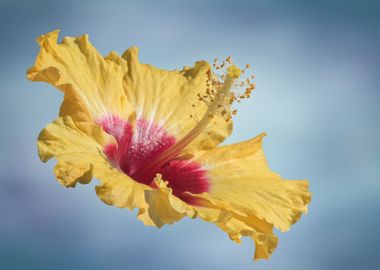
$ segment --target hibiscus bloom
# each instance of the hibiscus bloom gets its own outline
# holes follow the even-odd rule
[[[129,48],[121,57],[114,51],[103,58],[89,41],[87,35],[76,37],[65,37],[61,43],[57,43],[59,30],[38,37],[40,49],[35,65],[28,70],[27,76],[29,80],[49,82],[63,92],[64,96],[58,118],[43,129],[38,138],[38,152],[43,163],[54,157],[58,160],[53,172],[64,187],[75,187],[76,183],[87,184],[93,177],[101,181],[95,190],[99,198],[107,204],[130,209],[139,208],[138,217],[144,224],[158,227],[176,222],[186,216],[211,222],[227,233],[232,240],[238,242],[243,235],[252,238],[256,246],[254,259],[269,258],[279,241],[273,233],[274,227],[285,232],[306,212],[310,197],[306,180],[285,180],[269,169],[262,148],[263,134],[249,140],[232,145],[218,146],[232,131],[231,116],[237,112],[231,109],[231,104],[240,98],[247,98],[254,87],[247,78],[246,83],[239,79],[244,72],[232,64],[228,57],[221,65],[214,63],[217,70],[226,70],[219,77],[211,70],[211,66],[205,61],[196,62],[194,66],[172,71],[163,70],[138,62],[138,48]],[[239,84],[247,86],[244,94],[238,95],[233,91]]]

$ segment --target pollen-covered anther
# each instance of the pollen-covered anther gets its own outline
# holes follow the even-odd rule
[[[203,100],[208,106],[214,107],[212,114],[221,116],[226,122],[231,121],[231,114],[230,105],[234,102],[235,98],[233,91],[234,86],[234,82],[238,79],[241,74],[241,70],[237,67],[233,65],[231,57],[227,57],[219,66],[215,61],[214,65],[223,71],[218,74],[209,70],[207,73],[208,77],[207,78],[208,80],[207,85],[212,85],[211,89],[207,89],[206,92],[209,96],[207,100]],[[227,82],[231,83],[226,92],[224,89]],[[225,81],[221,81],[222,78]],[[210,105],[213,104],[213,106]]]
[[[239,103],[243,100],[248,98],[251,96],[252,92],[255,88],[255,84],[250,81],[254,79],[254,75],[252,73],[251,75],[247,72],[249,68],[251,68],[252,67],[248,64],[247,63],[243,69],[241,69],[241,75],[237,81],[234,88],[236,95],[230,100],[230,104],[231,104],[236,101]]]
[[[218,115],[223,118],[226,122],[230,121],[233,116],[235,116],[237,111],[230,109],[234,102],[240,103],[241,101],[250,97],[255,86],[251,81],[254,77],[254,75],[250,75],[248,71],[251,67],[248,63],[242,68],[237,67],[233,62],[231,57],[229,56],[220,62],[216,57],[214,60],[213,65],[213,70],[210,69],[206,71],[206,85],[204,93],[198,95],[198,100],[201,101],[210,107],[213,103],[218,102],[215,107],[213,114]],[[221,99],[221,90],[227,82],[225,81],[233,81],[227,93]]]

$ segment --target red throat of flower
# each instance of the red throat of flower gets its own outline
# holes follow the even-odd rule
[[[173,190],[173,194],[189,204],[196,204],[196,200],[185,193],[188,192],[195,194],[199,194],[208,191],[210,187],[206,172],[198,163],[180,159],[174,157],[163,164],[151,169],[148,174],[144,169],[157,157],[171,147],[176,144],[176,139],[170,135],[161,127],[156,124],[148,122],[143,119],[138,120],[133,128],[130,123],[115,116],[102,119],[99,123],[105,131],[114,137],[117,143],[105,146],[104,152],[113,165],[128,175],[136,181],[143,184],[150,185],[157,174],[161,174],[163,179],[168,182],[168,186]]]

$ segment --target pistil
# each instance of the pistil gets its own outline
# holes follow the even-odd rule
[[[163,152],[154,158],[148,165],[138,172],[139,177],[143,178],[143,179],[154,176],[158,168],[170,161],[176,158],[184,149],[202,133],[214,116],[218,111],[220,107],[224,107],[227,99],[229,101],[231,88],[233,87],[235,81],[240,75],[240,69],[235,66],[231,66],[227,71],[223,84],[215,94],[215,96],[206,112],[202,118],[191,131],[186,134],[183,138]]]

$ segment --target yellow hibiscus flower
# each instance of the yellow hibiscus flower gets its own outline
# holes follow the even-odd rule
[[[215,224],[238,243],[243,235],[252,238],[256,246],[254,259],[269,258],[279,241],[273,233],[274,227],[285,232],[306,212],[310,197],[307,180],[285,180],[269,169],[262,148],[263,134],[244,142],[225,146],[218,146],[232,131],[231,116],[237,112],[230,109],[230,104],[236,100],[248,97],[253,88],[249,80],[241,83],[240,76],[245,72],[232,64],[229,58],[221,64],[213,63],[217,70],[226,70],[217,76],[206,61],[196,62],[195,66],[172,71],[163,70],[138,62],[138,48],[132,47],[120,57],[115,51],[103,58],[89,41],[87,34],[76,38],[66,36],[61,43],[57,43],[58,30],[38,37],[40,49],[35,65],[28,70],[27,76],[29,80],[48,82],[62,91],[64,95],[58,118],[42,130],[38,139],[38,152],[43,163],[54,157],[58,160],[54,172],[61,185],[74,188],[77,183],[86,184],[94,177],[101,182],[95,189],[99,198],[107,204],[130,209],[139,208],[138,217],[144,224],[160,227],[166,224],[171,224],[186,216],[193,218],[197,217]],[[239,84],[247,86],[245,93],[238,95],[233,91]]]

